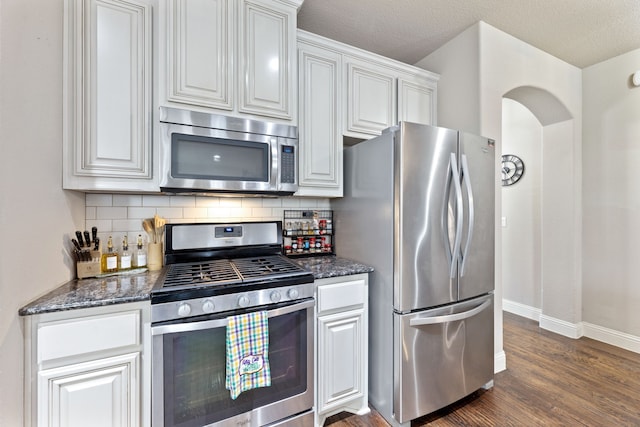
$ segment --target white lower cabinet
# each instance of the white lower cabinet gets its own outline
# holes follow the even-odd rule
[[[128,354],[69,365],[41,371],[38,375],[38,390],[41,395],[39,413],[39,424],[59,427],[112,426],[138,426],[140,394],[137,382],[139,377],[140,351]]]
[[[25,425],[43,427],[125,426],[130,427],[150,425],[150,307],[148,303],[134,303],[42,314],[25,317]]]
[[[367,371],[368,363],[368,273],[348,276],[316,280],[317,313],[316,322],[316,426],[322,426],[327,417],[343,411],[361,415],[369,412]]]

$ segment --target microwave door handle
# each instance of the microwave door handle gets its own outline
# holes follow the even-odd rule
[[[271,188],[279,189],[280,177],[281,169],[278,163],[278,154],[281,150],[281,140],[272,137],[270,145],[271,149],[270,151],[271,161],[270,184]]]
[[[192,322],[166,325],[152,326],[151,331],[153,335],[158,335],[181,332],[186,332],[224,327],[226,327],[228,323],[227,317],[214,319],[200,322]],[[271,318],[295,312],[300,310],[307,309],[314,306],[315,301],[312,299],[298,303],[270,310],[267,311],[268,317]]]

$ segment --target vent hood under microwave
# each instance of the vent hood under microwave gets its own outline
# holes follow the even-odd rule
[[[238,194],[245,195],[291,195],[298,190],[298,149],[297,128],[293,126],[186,110],[160,106],[160,190],[167,193],[214,193],[220,195]]]

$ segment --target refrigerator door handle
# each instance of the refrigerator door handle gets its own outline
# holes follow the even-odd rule
[[[457,164],[456,154],[451,152],[450,157],[451,171],[455,190],[456,204],[455,221],[456,219],[456,229],[452,254],[450,268],[450,278],[456,278],[456,272],[457,262],[461,246],[463,219],[463,206],[462,191],[459,178],[460,174]]]
[[[466,154],[462,154],[461,161],[462,177],[467,191],[468,213],[468,227],[467,240],[462,255],[462,260],[460,270],[460,277],[464,276],[467,255],[471,244],[474,230],[474,202],[468,165]]]
[[[458,321],[467,319],[476,315],[491,305],[491,299],[489,299],[484,302],[478,306],[470,310],[463,312],[454,314],[421,318],[411,319],[409,323],[412,327],[445,323],[454,321]]]

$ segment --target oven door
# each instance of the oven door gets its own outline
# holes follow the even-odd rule
[[[242,392],[235,401],[231,399],[229,390],[225,389],[226,343],[227,317],[208,317],[201,321],[182,321],[178,323],[152,325],[153,344],[152,367],[152,425],[167,427],[236,426],[261,426],[310,411],[313,406],[313,358],[314,350],[313,327],[313,314],[314,300],[310,299],[279,306],[269,311],[269,360],[271,371],[271,386]],[[241,310],[232,315],[243,314]]]

